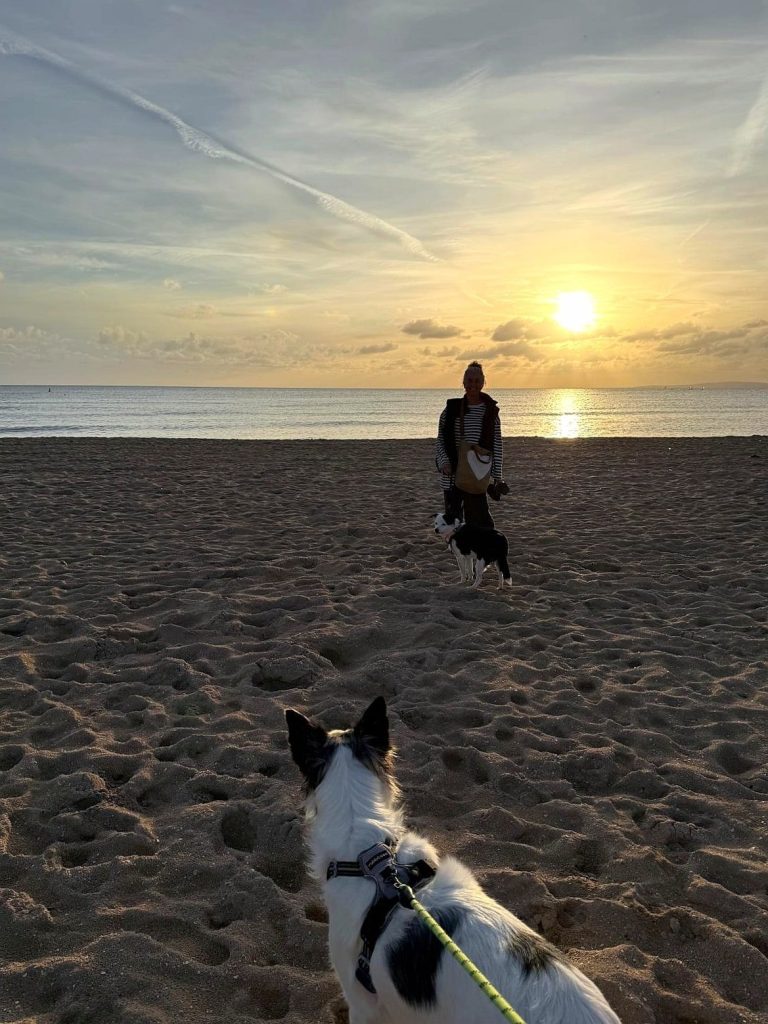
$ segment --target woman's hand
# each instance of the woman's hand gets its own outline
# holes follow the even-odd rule
[[[450,476],[452,472],[452,468],[450,462],[445,462],[440,468],[440,470],[443,475]]]

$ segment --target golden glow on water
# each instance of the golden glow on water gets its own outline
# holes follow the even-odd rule
[[[581,436],[579,412],[580,404],[579,393],[572,391],[553,392],[555,420],[554,436],[560,438],[576,438]]]
[[[557,422],[557,430],[555,436],[563,438],[575,438],[579,436],[579,418],[577,414],[571,413],[562,413]]]

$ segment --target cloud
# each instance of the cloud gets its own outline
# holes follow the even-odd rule
[[[438,258],[426,250],[421,241],[377,216],[345,202],[332,194],[321,191],[259,158],[231,148],[184,121],[170,111],[131,90],[115,84],[92,72],[83,69],[64,58],[0,27],[0,56],[22,57],[37,61],[55,69],[67,77],[87,86],[104,96],[128,105],[172,127],[186,147],[213,160],[224,160],[247,166],[266,174],[292,188],[312,197],[321,208],[336,218],[350,222],[376,235],[393,238],[414,255],[436,263]]]
[[[382,343],[380,344],[373,344],[360,347],[356,350],[357,354],[364,355],[376,354],[389,352],[398,349],[397,345],[393,343]]]
[[[18,328],[12,327],[0,328],[0,341],[4,342],[13,343],[28,341],[38,342],[42,341],[59,339],[59,336],[44,329],[30,325],[24,328]]]
[[[442,326],[431,319],[420,319],[405,324],[401,329],[403,333],[420,337],[424,339],[429,338],[447,338],[463,335],[461,328],[451,325]]]
[[[254,286],[253,291],[264,294],[277,295],[286,293],[288,289],[285,285],[274,283],[265,283]]]
[[[77,356],[85,355],[82,346],[70,338],[34,325],[30,325],[23,327],[10,327],[0,328],[0,355],[11,360],[20,359],[38,362],[44,360],[48,366],[64,352],[68,355]]]
[[[85,250],[81,253],[75,252],[75,247],[58,241],[50,244],[58,246],[58,250],[47,245],[27,245],[19,246],[0,243],[4,251],[12,256],[17,266],[27,269],[43,269],[90,272],[116,269],[118,265],[114,260],[107,260],[88,254],[88,250],[93,247],[89,243],[79,247]]]
[[[182,289],[182,284],[178,280],[171,278],[165,278],[162,283],[163,287],[168,290],[174,291]]]
[[[504,324],[497,326],[492,336],[492,340],[497,341],[506,341],[519,338],[524,337],[526,332],[526,322],[521,319],[513,319]]]
[[[0,283],[1,283],[5,280],[5,276],[3,272],[1,270],[0,273]]]
[[[466,352],[462,358],[490,361],[502,357],[524,360],[530,362],[538,362],[544,359],[544,355],[526,340],[521,340],[497,345],[484,351]]]
[[[122,270],[127,264],[132,271],[137,265],[144,274],[146,269],[143,264],[158,264],[169,268],[192,263],[205,266],[209,271],[215,269],[227,275],[227,280],[231,282],[231,274],[242,271],[245,261],[260,261],[266,257],[265,252],[256,250],[252,244],[246,252],[230,246],[206,247],[125,242],[106,242],[90,239],[85,241],[49,239],[44,242],[0,239],[0,258],[4,262],[11,261],[15,267],[29,270],[62,268],[72,270]],[[183,289],[184,285],[172,276],[163,280],[164,287],[171,291]]]
[[[143,355],[149,341],[148,336],[143,332],[137,332],[119,325],[102,328],[97,334],[97,344],[106,349],[115,349],[126,355]]]
[[[446,348],[435,350],[424,349],[422,353],[426,355],[430,353],[440,359],[447,359],[458,358],[460,350],[456,347],[449,348]]]
[[[736,132],[734,138],[729,166],[726,173],[726,177],[734,177],[748,169],[752,162],[753,155],[759,147],[768,129],[768,74],[762,82],[759,92],[746,117]]]
[[[548,321],[534,321],[521,318],[515,318],[505,323],[498,325],[490,338],[495,341],[506,341],[524,338],[543,338],[556,329],[556,325]]]
[[[768,320],[757,319],[729,329],[718,330],[691,322],[679,322],[666,327],[623,335],[618,340],[629,343],[642,342],[656,342],[653,352],[671,355],[707,355],[723,359],[751,353],[758,353],[768,348]]]
[[[738,354],[744,355],[749,353],[768,352],[768,332],[760,329],[753,331],[743,327],[729,331],[701,330],[684,338],[667,340],[663,342],[657,347],[657,351],[673,355],[707,355],[726,360]]]
[[[171,311],[166,311],[164,315],[178,318],[187,319],[208,319],[217,315],[217,309],[212,305],[204,303],[200,303],[193,305],[184,307]]]
[[[153,338],[144,333],[117,325],[102,329],[98,334],[97,342],[105,354],[157,363],[223,367],[232,368],[290,369],[331,363],[349,358],[330,346],[314,345],[303,342],[297,334],[280,328],[241,335],[233,338],[223,338],[190,332],[182,336],[167,338]]]
[[[680,336],[694,333],[700,330],[700,326],[692,322],[681,322],[662,329],[653,329],[637,332],[622,336],[622,340],[627,342],[648,341],[664,340]]]

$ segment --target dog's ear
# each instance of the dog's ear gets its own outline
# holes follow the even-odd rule
[[[290,749],[293,758],[312,788],[318,785],[328,761],[328,734],[323,727],[312,722],[303,715],[290,708],[285,713]]]
[[[354,728],[355,737],[382,757],[386,756],[390,752],[389,727],[385,698],[379,695],[367,708]]]

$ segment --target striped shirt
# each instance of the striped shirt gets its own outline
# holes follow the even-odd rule
[[[464,439],[473,444],[479,443],[481,434],[483,420],[486,408],[485,404],[468,407],[464,419]],[[503,449],[500,419],[496,417],[491,475],[494,479],[503,480],[502,472],[503,464]],[[443,441],[442,436],[446,413],[445,408],[440,416],[435,453],[435,460],[439,471],[441,466],[449,461]],[[454,482],[454,475],[449,476],[440,473],[440,479],[443,490],[448,490]],[[460,416],[455,418],[455,432],[457,447],[460,439]]]

